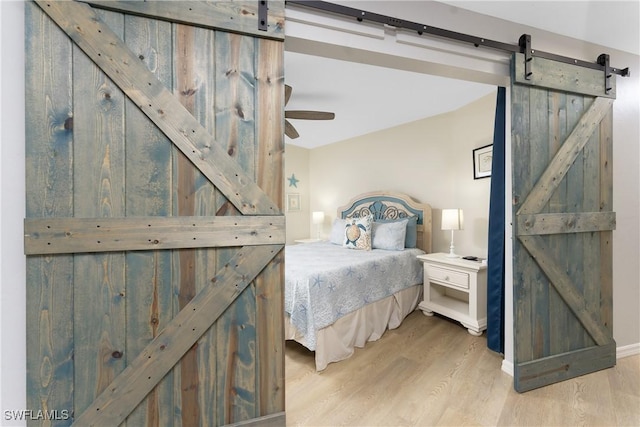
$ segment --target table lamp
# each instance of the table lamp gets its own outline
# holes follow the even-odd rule
[[[317,239],[320,240],[321,238],[321,230],[323,222],[325,217],[324,212],[320,211],[316,211],[312,213],[312,221],[317,227]]]
[[[441,230],[451,230],[451,237],[450,250],[448,255],[446,256],[452,258],[459,256],[455,254],[454,241],[454,230],[459,230],[463,229],[463,213],[462,209],[442,209],[442,215]]]

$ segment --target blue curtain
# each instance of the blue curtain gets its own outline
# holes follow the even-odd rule
[[[487,288],[487,335],[488,347],[495,352],[504,353],[504,314],[505,292],[504,276],[505,266],[505,137],[506,93],[505,87],[498,87],[495,117],[490,197],[488,245]]]

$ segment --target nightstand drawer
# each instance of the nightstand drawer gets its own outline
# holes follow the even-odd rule
[[[468,289],[469,287],[469,276],[468,274],[432,265],[427,265],[428,274],[430,279],[438,281],[442,283],[461,288]]]

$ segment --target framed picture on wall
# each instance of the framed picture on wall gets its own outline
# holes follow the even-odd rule
[[[288,193],[287,196],[287,211],[292,212],[301,210],[300,194],[298,193]]]
[[[493,153],[492,155],[493,145],[491,144],[473,150],[473,157],[474,179],[486,178],[491,176],[492,165],[492,161]]]

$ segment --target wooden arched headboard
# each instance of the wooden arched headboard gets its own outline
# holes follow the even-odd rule
[[[409,196],[402,193],[378,191],[361,194],[353,198],[345,205],[338,208],[337,214],[338,218],[362,217],[372,213],[374,220],[387,219],[396,219],[414,216],[418,216],[418,226],[417,247],[428,253],[432,251],[432,212],[430,204],[420,203]]]

